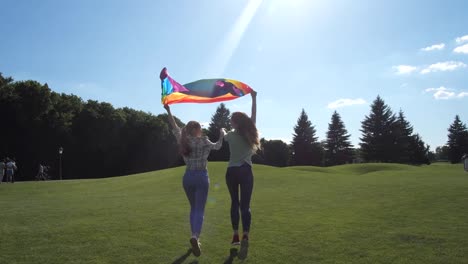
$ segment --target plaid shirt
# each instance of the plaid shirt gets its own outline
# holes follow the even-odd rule
[[[213,149],[218,150],[221,148],[223,141],[223,137],[221,137],[216,143],[212,143],[206,136],[198,137],[194,137],[188,136],[189,145],[191,149],[191,153],[187,156],[183,156],[184,162],[185,160],[187,170],[207,170],[207,159],[211,150]],[[172,131],[176,137],[178,142],[180,142],[181,134],[181,128],[177,128]]]

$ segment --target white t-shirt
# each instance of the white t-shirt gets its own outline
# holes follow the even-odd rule
[[[7,162],[6,166],[7,170],[16,170],[17,168],[15,162],[11,161],[9,162]]]

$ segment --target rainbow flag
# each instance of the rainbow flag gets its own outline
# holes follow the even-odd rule
[[[252,92],[252,88],[246,84],[239,81],[228,79],[204,79],[196,81],[183,85],[180,84],[170,77],[166,68],[162,68],[160,75],[162,92],[161,97],[162,104],[189,103],[208,103],[232,100],[243,96]]]

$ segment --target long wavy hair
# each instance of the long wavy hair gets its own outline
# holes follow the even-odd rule
[[[197,132],[201,130],[201,124],[195,121],[189,121],[184,128],[183,128],[181,132],[181,136],[179,146],[179,153],[183,156],[188,156],[191,154],[192,150],[189,143],[188,136],[196,137]]]
[[[236,124],[236,130],[244,139],[253,150],[257,150],[259,148],[260,144],[258,136],[258,131],[254,123],[245,113],[239,112],[234,112],[231,117],[232,122]]]

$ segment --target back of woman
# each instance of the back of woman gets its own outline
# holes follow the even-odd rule
[[[255,124],[256,120],[256,92],[252,92],[252,113],[250,118],[245,113],[237,112],[233,113],[231,119],[231,125],[235,130],[226,134],[225,139],[229,144],[230,150],[230,157],[228,167],[226,173],[226,182],[231,198],[231,221],[233,232],[232,245],[241,245],[241,249],[238,256],[242,259],[246,257],[248,245],[251,220],[251,216],[250,203],[253,190],[254,179],[252,169],[252,156],[259,146],[258,132]],[[239,238],[239,224],[240,216],[242,216],[242,225],[243,231],[242,242]]]
[[[207,168],[207,159],[212,149],[221,149],[224,132],[221,128],[219,140],[215,143],[211,142],[207,137],[202,135],[201,125],[195,121],[188,122],[184,128],[180,129],[176,124],[168,105],[165,105],[169,118],[173,133],[177,139],[179,147],[179,151],[185,162],[186,166],[186,170],[183,177],[183,187],[190,204],[190,222],[192,235],[189,241],[192,247],[193,254],[198,257],[201,253],[199,238],[201,231],[204,218],[204,210],[207,199],[209,186],[209,180]]]

